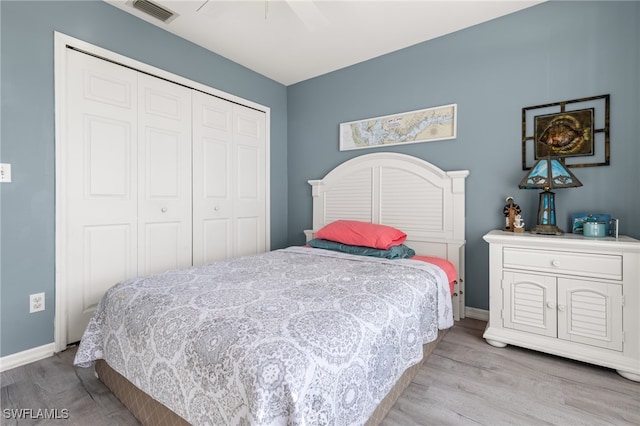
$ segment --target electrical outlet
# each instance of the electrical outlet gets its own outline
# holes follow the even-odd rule
[[[38,293],[36,294],[31,294],[30,297],[30,311],[28,312],[32,313],[41,311],[45,310],[45,293]]]
[[[10,183],[11,181],[11,164],[4,163],[0,163],[0,182],[6,183]]]

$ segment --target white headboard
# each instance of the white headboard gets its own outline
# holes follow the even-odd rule
[[[359,220],[396,227],[407,234],[406,245],[414,249],[417,254],[437,256],[448,259],[456,266],[459,277],[454,297],[458,297],[458,303],[454,303],[454,317],[458,319],[464,316],[464,269],[465,219],[465,179],[469,174],[468,170],[446,172],[434,165],[421,159],[404,154],[383,152],[363,155],[349,160],[336,167],[321,180],[311,180],[313,203],[313,229],[304,231],[308,240],[312,238],[314,233],[328,223],[340,219]]]

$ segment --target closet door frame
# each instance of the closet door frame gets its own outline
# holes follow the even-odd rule
[[[66,184],[63,171],[65,167],[63,152],[67,136],[65,125],[67,117],[66,107],[67,101],[66,96],[67,52],[72,48],[167,80],[265,113],[265,169],[266,173],[265,228],[266,248],[270,250],[270,108],[202,84],[125,56],[116,53],[59,32],[54,32],[54,54],[55,122],[55,180],[55,292],[54,341],[56,353],[63,350],[67,347],[67,283],[66,263],[68,259],[65,251],[66,241],[65,207],[66,201],[64,190]]]

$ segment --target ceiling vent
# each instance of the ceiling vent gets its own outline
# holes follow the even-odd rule
[[[165,23],[168,23],[177,17],[178,15],[164,7],[156,3],[152,2],[148,0],[131,0],[129,3],[132,7],[153,17],[160,20]]]

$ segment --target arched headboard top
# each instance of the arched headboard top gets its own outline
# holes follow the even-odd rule
[[[432,175],[433,179],[442,179],[449,176],[458,174],[465,178],[470,172],[466,170],[447,172],[435,165],[417,157],[411,156],[406,154],[386,152],[381,152],[358,156],[348,160],[337,166],[332,170],[322,179],[325,183],[349,174],[355,170],[368,167],[379,166],[384,166],[388,167],[399,166],[407,169],[414,167],[420,170],[419,173],[423,173],[427,175]]]
[[[465,238],[464,218],[465,214],[465,179],[469,174],[468,170],[454,171],[444,171],[438,167],[422,159],[404,154],[386,152],[363,155],[349,160],[337,166],[322,179],[308,181],[312,187],[313,205],[313,231],[317,231],[326,224],[339,219],[359,220],[393,226],[407,233],[409,241],[455,241],[464,244]]]

